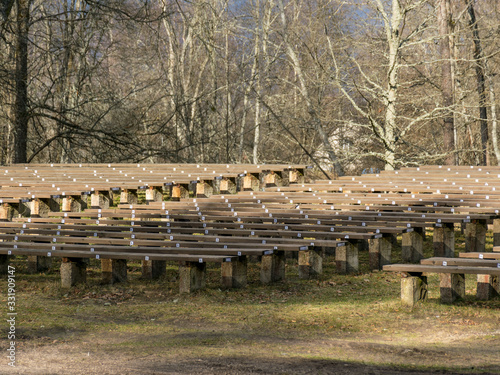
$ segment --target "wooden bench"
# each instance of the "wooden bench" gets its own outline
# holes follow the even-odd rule
[[[498,295],[499,289],[498,277],[500,276],[500,267],[492,263],[485,263],[480,266],[475,262],[468,263],[455,259],[434,258],[430,260],[423,260],[421,265],[395,264],[383,266],[384,271],[398,272],[402,274],[401,287],[401,299],[404,304],[412,306],[418,301],[427,299],[427,274],[432,273],[436,273],[440,274],[440,297],[442,303],[453,303],[456,299],[465,297],[465,274],[473,274],[478,275],[477,296],[482,299],[488,299],[494,295]]]

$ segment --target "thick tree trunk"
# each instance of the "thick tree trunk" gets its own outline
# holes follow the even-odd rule
[[[449,0],[440,0],[438,11],[438,21],[439,33],[441,37],[440,46],[440,54],[442,61],[442,88],[443,106],[445,109],[445,114],[443,120],[443,150],[445,154],[445,165],[454,165],[455,161],[454,150],[455,146],[454,135],[454,122],[451,108],[453,104],[453,92],[451,68],[451,56],[450,51],[448,19],[449,15],[447,8],[449,8]]]
[[[465,0],[468,4],[469,24],[472,29],[474,45],[474,51],[473,55],[474,57],[477,83],[477,89],[479,97],[480,132],[481,136],[481,156],[483,165],[487,165],[488,157],[488,127],[487,116],[486,99],[485,76],[485,62],[484,62],[478,26],[476,19],[473,1]]]
[[[28,95],[27,91],[28,71],[28,42],[29,20],[29,14],[30,0],[17,0],[17,7],[18,12],[17,17],[17,29],[16,52],[15,87],[16,96],[14,106],[14,156],[13,163],[27,163],[27,147],[28,125],[29,116],[28,111]]]

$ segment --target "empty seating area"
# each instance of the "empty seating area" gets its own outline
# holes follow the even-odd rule
[[[359,252],[368,251],[369,269],[403,273],[402,300],[410,305],[426,296],[426,275],[432,272],[442,274],[442,301],[447,303],[463,296],[461,284],[464,274],[478,274],[478,298],[485,299],[497,296],[500,265],[494,261],[500,253],[500,197],[500,167],[451,167],[427,166],[331,180],[312,180],[305,165],[147,164],[96,164],[36,165],[11,165],[0,171],[0,271],[4,272],[10,256],[28,255],[28,267],[33,273],[43,269],[53,256],[61,258],[61,283],[66,288],[85,281],[88,259],[100,259],[103,282],[119,282],[127,279],[127,260],[141,261],[143,278],[156,279],[165,273],[166,261],[179,263],[179,292],[190,292],[205,287],[206,263],[220,263],[222,288],[239,288],[247,285],[247,266],[250,261],[260,262],[260,281],[267,284],[285,278],[286,257],[297,257],[299,278],[312,278],[322,273],[323,256],[334,256],[337,273],[355,273],[359,271]],[[433,229],[434,258],[424,260],[422,243],[427,229]],[[462,228],[465,233],[465,251],[455,258],[455,230]],[[393,264],[393,245],[396,238],[400,238],[403,264]],[[487,249],[486,236],[488,228],[493,229],[494,247]]]

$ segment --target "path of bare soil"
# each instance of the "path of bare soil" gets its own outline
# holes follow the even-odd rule
[[[227,331],[225,327],[192,330],[192,322],[185,321],[185,325],[177,323],[176,333],[172,335],[109,332],[97,335],[77,332],[45,331],[42,337],[26,340],[17,354],[18,366],[14,369],[5,368],[0,373],[25,374],[102,374],[201,374],[393,374],[464,374],[477,371],[484,374],[500,374],[500,341],[500,328],[495,335],[467,334],[467,328],[450,332],[442,331],[433,333],[432,329],[422,329],[420,339],[404,345],[394,343],[391,337],[384,338],[377,335],[364,335],[348,334],[344,337],[323,337],[319,339],[294,339],[243,332],[238,333]],[[460,371],[433,370],[418,370],[417,365],[435,365],[440,363],[444,367],[459,365]],[[175,348],[170,345],[169,340],[179,343]],[[377,365],[372,363],[390,363],[394,365]]]

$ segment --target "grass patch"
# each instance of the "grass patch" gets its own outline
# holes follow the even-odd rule
[[[166,275],[157,281],[141,280],[141,264],[133,261],[128,263],[129,281],[123,284],[100,285],[99,261],[90,260],[87,283],[68,290],[60,288],[58,263],[55,259],[51,270],[43,274],[25,275],[25,258],[19,257],[12,261],[17,271],[18,340],[21,349],[20,360],[29,363],[29,358],[22,356],[23,351],[48,349],[56,345],[70,345],[87,354],[96,346],[105,358],[132,358],[148,356],[169,361],[187,360],[194,357],[207,361],[220,358],[252,358],[256,361],[274,361],[281,364],[286,357],[288,367],[292,358],[303,361],[345,361],[357,365],[433,371],[446,370],[464,373],[481,373],[500,368],[500,360],[497,354],[500,349],[500,298],[483,302],[475,299],[475,276],[466,275],[467,298],[452,305],[439,304],[439,282],[437,274],[429,276],[429,299],[411,309],[400,304],[400,278],[396,273],[368,272],[368,252],[360,252],[360,272],[354,275],[336,275],[334,258],[325,259],[323,275],[314,280],[298,280],[297,260],[287,259],[286,281],[264,286],[259,283],[259,264],[249,263],[249,286],[239,290],[220,290],[220,267],[214,264],[207,266],[207,288],[191,295],[178,295],[178,269],[176,263],[168,264]],[[427,233],[424,250],[426,257],[432,256],[432,235]],[[401,250],[395,245],[393,252],[393,262],[400,262]],[[457,234],[458,250],[462,240]],[[7,341],[3,337],[0,341],[4,347]],[[3,293],[2,302],[6,307],[6,298]]]

